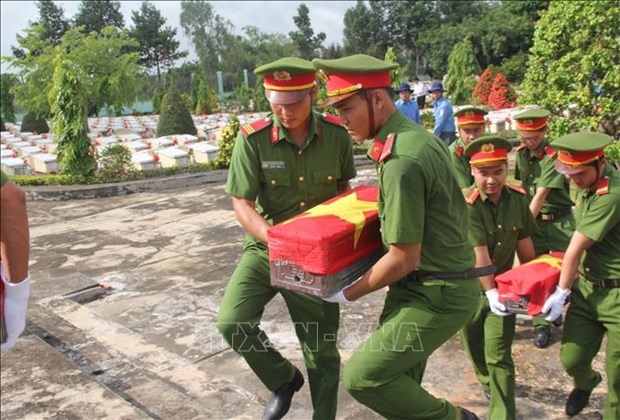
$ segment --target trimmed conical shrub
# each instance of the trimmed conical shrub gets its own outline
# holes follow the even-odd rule
[[[24,116],[21,126],[20,131],[24,132],[49,133],[49,127],[44,117],[43,117],[31,112],[27,112]]]
[[[197,131],[190,113],[186,105],[178,91],[172,84],[162,101],[161,110],[157,131],[157,136],[165,136],[173,134],[187,134],[196,135]]]

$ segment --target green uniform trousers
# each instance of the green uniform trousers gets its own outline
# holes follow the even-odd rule
[[[594,288],[592,284],[581,276],[573,287],[565,322],[560,355],[563,367],[573,379],[575,388],[588,391],[593,389],[602,381],[599,373],[594,371],[591,362],[601,348],[603,336],[607,332],[606,369],[608,388],[603,418],[610,420],[620,419],[620,407],[619,403],[620,391],[620,288]]]
[[[263,244],[254,242],[245,247],[243,256],[231,278],[219,310],[217,327],[233,350],[242,356],[256,374],[269,390],[273,391],[293,378],[294,368],[290,361],[284,358],[271,344],[266,333],[259,326],[265,305],[279,292],[283,297],[294,325],[305,361],[314,411],[314,419],[334,419],[336,414],[340,364],[340,358],[337,346],[337,335],[339,323],[339,308],[337,304],[325,302],[319,298],[303,294],[271,287],[268,254]]]
[[[387,294],[379,326],[355,352],[345,367],[343,382],[345,388],[355,399],[388,419],[460,419],[457,409],[445,400],[436,398],[420,386],[428,357],[459,330],[475,313],[480,288],[478,279],[415,281],[405,279],[391,286]]]
[[[515,388],[515,367],[511,352],[511,348],[515,333],[516,316],[512,315],[504,317],[498,316],[491,312],[487,297],[483,293],[479,301],[478,309],[473,318],[460,330],[465,349],[474,367],[475,373],[484,390],[490,391],[491,397],[489,407],[489,419],[516,419]]]
[[[543,221],[536,218],[537,230],[533,238],[536,255],[539,255],[553,251],[565,252],[576,227],[574,216],[571,214],[555,220],[549,221]],[[532,323],[535,328],[545,326],[550,327],[551,323],[545,320],[545,316],[537,316],[532,318]]]

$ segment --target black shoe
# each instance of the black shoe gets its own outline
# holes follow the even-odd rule
[[[538,348],[545,348],[549,345],[550,341],[550,327],[547,326],[535,327],[535,336],[533,341],[534,345]]]
[[[578,414],[588,405],[590,396],[592,391],[586,391],[578,389],[573,389],[568,398],[566,404],[565,411],[568,416],[574,416]]]
[[[477,420],[479,419],[476,414],[466,409],[461,407],[457,407],[457,409],[459,409],[461,413],[461,420]]]
[[[484,390],[483,393],[484,393],[484,397],[488,400],[490,400],[491,396],[491,394],[490,390]]]
[[[285,416],[289,410],[294,393],[298,391],[304,384],[304,378],[300,371],[295,367],[295,373],[293,378],[290,382],[286,382],[273,392],[271,397],[265,408],[263,416],[263,420],[278,420]]]

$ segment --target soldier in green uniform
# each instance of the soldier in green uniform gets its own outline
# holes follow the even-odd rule
[[[559,152],[555,166],[559,172],[565,175],[579,191],[575,207],[577,226],[564,257],[558,288],[545,302],[542,311],[548,313],[547,320],[553,321],[559,317],[566,298],[570,296],[570,304],[566,315],[560,355],[563,367],[573,379],[574,387],[567,400],[566,415],[573,416],[580,413],[588,403],[591,392],[601,381],[601,375],[592,369],[592,361],[600,349],[603,337],[607,332],[606,370],[608,387],[603,418],[609,420],[620,419],[620,189],[620,173],[605,162],[604,149],[613,139],[602,133],[582,132],[570,134],[555,140],[552,144]]]
[[[547,131],[547,119],[550,113],[546,110],[540,109],[531,109],[513,116],[523,144],[518,147],[515,174],[515,179],[521,180],[530,198],[530,209],[536,219],[538,230],[533,239],[537,255],[554,251],[564,252],[575,229],[575,221],[572,212],[573,203],[569,195],[569,182],[555,170],[553,165],[557,156],[555,151],[549,146],[550,142],[545,138]],[[539,348],[544,348],[548,346],[550,341],[550,324],[541,315],[532,319],[535,330],[534,345]]]
[[[263,76],[265,92],[273,113],[255,123],[241,127],[234,148],[225,192],[231,195],[236,218],[248,233],[244,242],[244,253],[227,287],[218,315],[217,326],[230,346],[241,355],[272,394],[264,413],[264,419],[279,419],[288,411],[293,395],[305,383],[302,374],[272,346],[265,332],[258,327],[265,306],[279,292],[286,303],[304,355],[316,419],[332,419],[336,416],[340,361],[336,340],[339,323],[339,309],[337,304],[325,302],[318,297],[271,287],[267,243],[267,231],[269,227],[298,214],[350,188],[348,180],[356,176],[351,138],[334,117],[311,111],[317,93],[316,74],[311,62],[295,58],[284,58],[257,68],[255,74]]]
[[[501,138],[488,136],[479,138],[466,147],[464,154],[470,161],[475,183],[465,194],[469,210],[469,237],[475,253],[477,266],[496,265],[496,274],[500,274],[512,268],[516,251],[521,264],[529,261],[536,257],[532,237],[536,228],[525,190],[506,184],[508,169],[508,153],[512,148],[510,142]],[[464,346],[473,364],[476,375],[485,392],[485,396],[490,397],[489,419],[516,419],[515,392],[515,368],[511,350],[515,329],[516,316],[507,312],[505,307],[500,301],[494,274],[492,274],[479,277],[482,288],[477,312],[461,331]]]
[[[487,111],[474,107],[464,107],[454,114],[457,121],[457,130],[459,134],[459,138],[449,146],[452,163],[457,182],[461,189],[468,189],[474,182],[469,163],[469,158],[463,153],[468,144],[484,135],[485,125],[485,121],[484,116],[488,114]]]
[[[389,286],[378,329],[357,349],[345,368],[343,382],[346,389],[355,399],[386,418],[426,418],[433,419],[476,418],[472,412],[457,408],[445,400],[434,397],[420,386],[427,358],[440,346],[459,330],[474,313],[479,293],[479,287],[473,252],[467,240],[466,224],[448,225],[445,221],[457,219],[466,212],[466,205],[451,170],[448,149],[445,144],[397,111],[392,99],[390,71],[396,66],[366,55],[355,55],[335,60],[313,60],[315,65],[326,79],[328,97],[324,105],[334,104],[345,127],[356,141],[375,139],[369,153],[377,164],[379,191],[378,205],[382,239],[387,252],[359,281],[326,299],[335,302],[348,302],[379,289]]]

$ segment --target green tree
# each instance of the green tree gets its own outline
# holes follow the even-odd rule
[[[232,24],[215,13],[211,4],[198,0],[182,0],[181,7],[180,24],[185,34],[191,39],[196,53],[199,59],[200,65],[204,70],[207,77],[207,83],[211,86],[216,86],[216,72],[219,68],[220,64],[220,58],[226,48],[226,41],[230,40],[230,33],[232,29]]]
[[[92,176],[95,168],[94,147],[87,135],[86,112],[86,105],[83,94],[81,81],[85,77],[80,74],[81,70],[67,58],[61,50],[57,49],[58,53],[55,58],[55,68],[52,86],[49,95],[53,117],[52,127],[58,144],[56,152],[64,172],[73,175],[83,177]]]
[[[30,112],[26,112],[23,119],[20,127],[20,131],[25,132],[44,133],[48,133],[50,130],[47,122],[45,116],[32,111]]]
[[[175,85],[171,84],[169,89],[162,101],[160,117],[157,128],[157,136],[165,136],[173,134],[187,134],[196,135],[197,131],[190,113],[179,92]]]
[[[456,45],[449,56],[448,69],[446,85],[447,90],[453,103],[458,105],[470,102],[473,90],[476,82],[475,78],[481,71],[480,66],[477,60],[470,40],[467,37],[464,41]]]
[[[601,2],[568,2],[552,1],[536,26],[525,79],[521,87],[522,93],[519,104],[534,103],[550,110],[557,117],[552,121],[551,130],[554,135],[580,130],[601,130],[614,137],[620,136],[620,69],[619,62],[620,40],[618,29],[620,22],[620,5],[619,1]],[[571,117],[564,116],[570,111]]]
[[[310,60],[317,56],[318,51],[322,49],[322,43],[325,41],[326,37],[325,33],[321,32],[315,35],[310,20],[308,7],[303,2],[297,8],[298,15],[294,16],[293,20],[297,28],[296,31],[289,32],[289,36],[296,45],[299,51],[300,57],[305,59]]]
[[[84,26],[87,33],[94,32],[99,32],[104,28],[108,26],[113,26],[119,29],[124,29],[124,20],[122,12],[120,10],[120,1],[104,0],[82,0],[74,19],[75,26]]]
[[[392,82],[392,87],[397,88],[401,81],[401,72],[399,68],[397,68],[390,71],[390,74]],[[388,47],[386,52],[384,56],[384,61],[387,63],[397,63],[396,56],[393,47]]]
[[[0,114],[5,122],[16,122],[14,105],[15,99],[13,94],[11,90],[13,86],[17,83],[15,76],[9,73],[4,73],[0,75]]]
[[[53,47],[49,40],[43,40],[40,35],[43,30],[42,25],[35,25],[25,30],[27,35],[19,39],[20,46],[29,51],[37,51],[38,54],[28,54],[22,59],[11,57],[5,57],[11,66],[18,69],[17,76],[21,82],[13,88],[18,103],[28,110],[41,115],[49,115],[49,105],[48,93],[51,89],[56,57],[63,50],[65,58],[79,69],[79,74],[83,76],[81,91],[89,112],[96,114],[102,107],[111,107],[115,112],[119,112],[123,106],[131,106],[138,94],[142,78],[138,64],[138,53],[125,53],[128,48],[134,47],[136,42],[128,37],[127,32],[120,32],[113,26],[104,28],[99,32],[83,33],[80,27],[69,29],[62,38],[62,50]]]
[[[44,37],[51,40],[52,44],[57,45],[61,42],[61,39],[64,34],[69,28],[69,24],[64,17],[64,11],[62,7],[58,6],[51,0],[40,0],[36,2],[36,4],[39,11],[39,22],[45,29]]]
[[[364,1],[358,0],[355,7],[347,9],[344,16],[344,26],[343,30],[344,40],[344,50],[346,54],[354,54],[358,53],[369,54],[374,54],[374,33],[371,23],[371,13]]]
[[[164,27],[166,20],[161,14],[154,4],[144,0],[139,11],[132,11],[132,18],[134,25],[130,31],[130,35],[138,41],[138,46],[137,50],[140,55],[139,63],[149,69],[155,68],[156,70],[158,81],[161,80],[161,69],[170,67],[177,60],[188,55],[186,51],[178,51],[180,43],[175,38],[177,31],[169,26]]]

